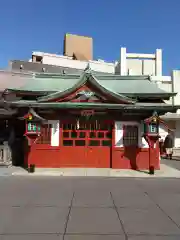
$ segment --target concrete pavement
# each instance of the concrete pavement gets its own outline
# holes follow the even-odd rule
[[[88,168],[61,168],[53,169],[47,168],[49,169],[41,168],[36,168],[34,173],[29,174],[28,172],[21,168],[13,168],[12,173],[12,175],[21,176],[32,176],[30,177],[39,176],[75,176],[82,177],[80,176],[87,177],[130,177],[135,178],[133,177],[146,178],[150,178],[148,177],[155,178],[180,178],[180,162],[178,162],[179,166],[179,169],[174,167],[174,165],[168,165],[166,162],[162,161],[161,168],[160,170],[155,171],[155,175],[151,176],[148,173],[148,171],[135,171],[131,170],[115,169],[108,169]]]
[[[43,239],[64,240],[95,240],[99,239],[112,240],[150,240],[154,239],[159,240],[163,239],[180,240],[180,216],[179,212],[180,206],[180,200],[179,179],[165,179],[159,178],[153,179],[141,178],[124,178],[68,177],[59,178],[49,177],[36,177],[30,178],[18,176],[11,176],[7,178],[0,177],[0,240],[39,240]]]
[[[175,169],[180,170],[180,160],[178,160],[175,158],[171,159],[173,160],[162,159],[161,162],[165,165]]]
[[[3,177],[7,177],[13,175],[13,173],[14,173],[16,168],[9,166],[11,167],[8,167],[0,166],[0,177],[5,176]]]

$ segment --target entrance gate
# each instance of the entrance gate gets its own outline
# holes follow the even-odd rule
[[[97,120],[93,121],[85,120],[84,121],[80,120],[81,121],[76,121],[67,123],[67,122],[61,123],[61,149],[63,157],[63,167],[79,167],[100,168],[110,168],[111,164],[111,158],[112,136],[112,123]]]

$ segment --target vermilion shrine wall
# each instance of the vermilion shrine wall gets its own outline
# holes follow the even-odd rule
[[[149,150],[148,145],[145,140],[142,136],[143,132],[143,127],[141,123],[137,122],[123,122],[121,121],[113,122],[112,135],[112,147],[106,146],[90,147],[86,147],[80,146],[74,147],[62,146],[61,142],[62,136],[62,132],[61,123],[58,121],[51,121],[51,129],[49,129],[50,139],[51,139],[50,144],[33,144],[25,158],[25,162],[29,165],[34,163],[36,167],[49,168],[55,168],[76,167],[103,168],[126,169],[149,169]],[[124,146],[123,142],[124,128],[126,125],[133,126],[138,126],[138,147]],[[159,146],[157,143],[154,149],[153,156],[151,156],[155,169],[160,169],[160,163]],[[106,141],[106,139],[102,141]]]

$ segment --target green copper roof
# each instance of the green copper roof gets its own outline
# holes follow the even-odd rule
[[[64,91],[61,91],[50,94],[39,98],[38,101],[41,102],[48,100],[51,100],[59,98],[63,96],[68,95],[75,91],[77,89],[86,84],[86,82],[91,83],[92,86],[94,86],[99,89],[102,93],[106,93],[110,95],[116,99],[128,103],[133,103],[135,102],[131,99],[113,90],[105,85],[101,84],[91,73],[84,72],[80,77],[78,82],[71,87]]]
[[[29,92],[27,91],[36,92],[51,92],[64,91],[70,88],[79,81],[80,77],[81,76],[73,75],[67,75],[69,76],[61,75],[57,76],[51,76],[53,77],[48,76],[44,77],[39,77],[28,79],[28,82],[23,86],[19,88],[14,88],[10,90],[18,91],[22,91]]]
[[[160,89],[154,82],[150,81],[149,76],[130,76],[108,75],[103,75],[85,72],[80,75],[76,74],[77,75],[53,74],[36,74],[34,79],[29,79],[27,84],[19,88],[10,89],[16,91],[45,92],[46,94],[51,93],[68,91],[73,88],[77,85],[82,81],[82,77],[85,77],[88,73],[95,79],[97,84],[103,88],[117,95],[124,95],[128,97],[143,95],[148,96],[158,95],[163,96],[171,96],[177,94],[170,92],[166,92]]]

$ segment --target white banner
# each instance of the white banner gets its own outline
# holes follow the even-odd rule
[[[123,127],[122,122],[117,122],[119,121],[115,122],[115,147],[122,147],[123,145]]]
[[[51,122],[50,120],[51,126],[51,146],[59,146],[59,136],[60,138],[59,133],[59,127],[60,125],[58,120],[52,120]]]

